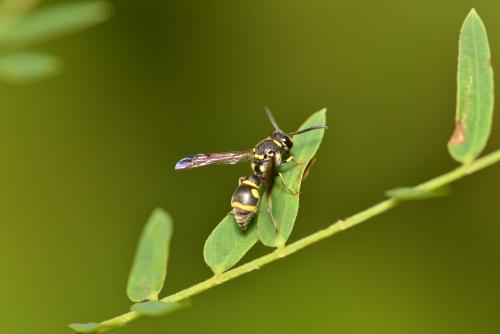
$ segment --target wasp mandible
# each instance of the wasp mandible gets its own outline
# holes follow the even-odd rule
[[[253,175],[240,178],[240,182],[233,195],[231,203],[232,209],[232,213],[240,227],[245,230],[257,210],[259,202],[259,191],[261,184],[264,184],[266,200],[268,201],[268,211],[275,228],[277,231],[277,225],[272,212],[272,200],[270,195],[274,182],[275,176],[279,176],[284,187],[291,193],[295,195],[297,194],[286,185],[282,173],[278,171],[278,167],[286,163],[293,161],[302,166],[301,162],[296,160],[290,152],[293,146],[293,137],[306,132],[319,129],[327,129],[326,125],[318,125],[287,134],[279,128],[271,112],[268,108],[263,108],[272,125],[274,130],[268,137],[260,141],[254,148],[244,151],[233,151],[217,153],[208,153],[198,154],[186,157],[178,161],[175,167],[175,171],[190,169],[215,164],[236,164],[245,161],[252,160],[251,165]]]

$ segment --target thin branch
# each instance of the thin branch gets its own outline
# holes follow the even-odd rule
[[[174,302],[186,299],[230,280],[257,269],[267,264],[296,252],[308,246],[344,230],[352,227],[389,210],[398,205],[401,201],[394,198],[389,198],[371,207],[344,220],[340,220],[326,228],[312,234],[284,247],[276,249],[275,251],[235,268],[201,282],[189,288],[180,291],[164,298],[160,301]],[[500,149],[469,164],[461,166],[447,173],[416,186],[417,189],[431,191],[439,188],[500,161]],[[129,322],[140,317],[139,313],[132,311],[105,321],[101,323],[100,332],[123,326]]]

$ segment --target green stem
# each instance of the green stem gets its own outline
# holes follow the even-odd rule
[[[344,220],[337,221],[328,227],[272,252],[240,266],[210,278],[191,287],[180,291],[164,298],[160,301],[174,302],[186,299],[230,280],[257,269],[267,264],[296,252],[303,248],[363,222],[371,218],[389,210],[401,202],[396,199],[389,198],[371,207]],[[416,186],[416,188],[423,190],[435,190],[454,181],[494,164],[500,161],[500,150],[498,150],[472,163],[461,166],[447,173]],[[138,312],[131,311],[103,322],[99,325],[99,331],[101,332],[118,327],[120,327],[141,316]]]

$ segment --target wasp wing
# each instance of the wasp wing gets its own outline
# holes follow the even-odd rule
[[[262,181],[264,185],[265,192],[265,196],[269,198],[274,184],[276,174],[275,173],[275,163],[274,159],[268,159],[264,165],[265,166],[265,170],[262,174]]]
[[[191,156],[186,157],[178,161],[175,167],[176,171],[195,168],[215,164],[236,164],[252,158],[252,150],[246,151],[233,151],[217,153],[208,153],[198,154]]]
[[[267,210],[273,224],[276,233],[278,233],[278,226],[275,218],[273,213],[273,209],[271,192],[273,188],[274,183],[276,174],[275,167],[276,163],[274,158],[267,160],[265,166],[265,170],[262,174],[262,178],[264,185],[265,189],[264,193],[267,200]]]

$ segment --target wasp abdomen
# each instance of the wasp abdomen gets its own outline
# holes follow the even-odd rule
[[[239,184],[234,193],[231,200],[232,212],[238,224],[242,230],[246,230],[251,220],[257,211],[260,199],[259,190],[261,182],[261,179],[255,175],[240,178]]]

